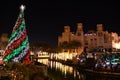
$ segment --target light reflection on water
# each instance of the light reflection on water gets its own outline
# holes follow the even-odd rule
[[[67,71],[69,73],[73,73],[73,68],[69,66],[63,65],[61,63],[57,62],[50,61],[50,65],[48,66],[51,68],[60,69],[58,70],[62,71],[62,74],[63,72],[66,76]],[[53,65],[53,66],[49,66],[51,65]]]
[[[48,64],[49,60],[47,59],[38,59],[38,62],[42,63],[48,66]]]
[[[112,76],[106,76],[108,77],[98,75],[94,76],[96,75],[90,75],[92,74],[89,75],[85,73],[83,74],[84,73],[79,73],[76,68],[74,68],[70,66],[64,65],[58,62],[52,61],[47,60],[49,59],[38,59],[38,62],[42,63],[46,65],[47,65],[50,70],[49,73],[50,73],[54,74],[52,75],[54,79],[55,80],[120,80],[120,79],[111,77]],[[58,78],[55,78],[56,77]]]
[[[74,68],[70,66],[64,65],[62,63],[53,61],[49,61],[48,59],[38,59],[38,62],[42,63],[46,65],[52,70],[53,69],[61,71],[62,75],[64,75],[64,77],[67,77],[65,78],[71,77],[71,79],[69,80],[73,79],[71,80],[84,80],[79,78],[83,78],[83,75],[80,75],[78,71]],[[69,79],[65,79],[67,80]],[[77,78],[79,79],[76,79]]]

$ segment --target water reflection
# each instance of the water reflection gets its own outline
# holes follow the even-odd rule
[[[49,63],[48,59],[38,59],[38,62],[42,63],[48,66],[48,61]]]
[[[60,78],[64,78],[64,80],[85,80],[80,78],[84,78],[84,77],[81,73],[80,75],[76,68],[73,68],[73,67],[61,64],[60,62],[50,61],[47,59],[38,59],[38,61],[48,66],[49,69],[50,67],[50,70],[55,70],[56,75],[58,73],[62,74],[61,75],[60,77],[59,75],[60,80],[62,79]],[[55,80],[56,80],[56,79],[55,78]]]
[[[62,71],[62,74],[63,72],[66,76],[66,72],[71,73],[73,72],[73,68],[69,66],[64,65],[58,62],[56,62],[50,61],[50,66],[48,67],[58,69],[61,71]],[[54,66],[51,66],[52,65]]]
[[[53,78],[55,79],[53,80],[120,80],[120,78],[114,78],[116,77],[102,75],[101,77],[101,75],[89,74],[79,71],[75,68],[70,66],[64,65],[58,62],[52,61],[47,60],[49,59],[38,59],[38,61],[48,66],[48,74]]]

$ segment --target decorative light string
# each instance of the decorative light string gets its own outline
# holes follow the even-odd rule
[[[10,53],[12,54],[8,54],[4,59],[4,61],[8,61],[7,62],[11,59],[15,57],[15,56],[20,54],[20,51],[24,50],[26,48],[28,41],[28,36],[25,41],[16,49],[15,49]],[[9,52],[8,51],[8,53],[9,53]]]
[[[11,54],[12,50],[13,50],[18,47],[21,43],[22,42],[23,42],[27,35],[25,31],[24,35],[17,40],[13,43],[9,43],[12,44],[7,48],[3,57],[4,59],[4,55],[5,56],[9,54]]]
[[[23,51],[19,54],[21,55],[19,55],[13,59],[14,62],[18,62],[21,61],[22,58],[28,53],[29,49],[29,42],[24,50],[21,50]]]
[[[23,5],[21,5],[20,10],[21,10],[15,25],[13,28],[13,30],[11,36],[9,40],[9,44],[7,46],[4,54],[3,57],[4,62],[9,62],[13,61],[14,62],[18,62],[23,61],[28,63],[29,61],[30,63],[30,50],[28,38],[25,26],[24,13],[25,6]]]

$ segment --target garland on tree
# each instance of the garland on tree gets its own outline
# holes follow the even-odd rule
[[[4,62],[22,62],[29,63],[31,61],[30,58],[30,50],[28,38],[25,25],[24,14],[24,10],[25,6],[21,5],[20,9],[20,13],[16,23],[13,29],[11,36],[9,40],[9,42],[7,46],[4,54],[3,57]]]

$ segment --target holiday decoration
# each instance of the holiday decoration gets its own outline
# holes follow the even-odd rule
[[[14,27],[10,38],[4,54],[3,57],[4,62],[22,62],[29,63],[30,61],[30,50],[28,38],[26,30],[24,16],[24,12],[25,6],[23,5],[21,5],[20,9],[20,13],[18,17],[17,21]]]

